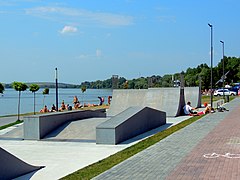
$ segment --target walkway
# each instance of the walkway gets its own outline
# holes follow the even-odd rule
[[[0,117],[0,126],[9,125],[7,124],[13,123],[17,121],[17,116],[12,116],[8,117],[3,117],[5,118]]]
[[[89,165],[99,161],[128,147],[138,142],[143,139],[167,128],[172,125],[176,124],[190,117],[184,116],[181,117],[171,118],[167,118],[167,124],[138,136],[129,140],[122,144],[118,145],[100,145],[95,143],[95,140],[89,140],[83,139],[83,136],[77,136],[82,139],[75,140],[73,135],[76,135],[74,130],[78,130],[80,132],[85,132],[95,123],[90,121],[88,125],[85,124],[83,127],[76,127],[74,126],[80,123],[74,122],[70,124],[71,128],[66,127],[65,130],[66,130],[64,134],[60,134],[64,132],[61,132],[56,138],[58,139],[51,138],[48,140],[43,141],[21,140],[23,135],[22,125],[20,124],[0,131],[0,147],[6,150],[19,158],[24,161],[32,165],[41,166],[46,166],[38,171],[28,174],[16,179],[21,180],[29,179],[34,180],[43,180],[41,179],[50,180],[56,180]],[[1,118],[2,121],[6,118]],[[69,131],[71,129],[74,131]],[[72,134],[68,133],[72,132]]]
[[[204,117],[198,121],[175,133],[156,144],[130,158],[95,178],[94,179],[163,179],[175,180],[176,179],[230,179],[240,179],[240,133],[239,129],[240,125],[240,98],[237,98],[224,106],[231,111],[213,113]]]

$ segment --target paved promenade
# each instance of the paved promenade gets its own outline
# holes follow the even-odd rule
[[[0,118],[0,126],[9,125],[7,124],[13,123],[17,121],[17,116],[10,116],[12,117],[8,117]]]
[[[175,133],[158,143],[139,153],[93,179],[166,179],[170,180],[181,179],[226,179],[235,180],[240,179],[240,129],[240,98],[239,97],[224,106],[230,111],[212,113],[204,117],[198,121]]]
[[[133,145],[143,139],[167,128],[189,118],[190,117],[184,116],[174,118],[167,118],[167,124],[140,135],[129,140],[122,144],[116,145],[106,145],[96,144],[91,131],[93,125],[100,121],[91,121],[94,119],[88,119],[88,123],[84,120],[73,122],[56,136],[56,138],[50,138],[47,140],[40,141],[28,140],[22,140],[23,136],[23,131],[22,124],[15,125],[6,129],[0,130],[0,147],[6,150],[29,164],[39,166],[46,166],[38,171],[37,171],[18,178],[15,180],[24,180],[28,179],[35,180],[56,180],[89,165],[99,161],[128,147]],[[12,120],[15,121],[15,118],[0,118],[0,120],[6,124],[9,124]],[[86,133],[88,133],[88,137],[82,136]],[[73,139],[78,138],[80,139]]]
[[[166,179],[170,180],[181,179],[240,179],[240,133],[239,129],[240,125],[240,98],[237,98],[224,106],[230,111],[212,113],[206,116],[198,121],[175,133],[158,143],[139,153],[120,164],[98,176],[94,179]],[[24,141],[17,139],[8,140],[0,138],[1,147],[28,163],[35,165],[42,165],[47,167],[17,179],[58,179],[79,169],[105,158],[134,144],[142,138],[138,137],[137,141],[133,139],[128,143],[115,146],[97,145],[93,142],[72,142],[64,141],[60,142],[50,141]],[[181,122],[187,116],[182,116],[177,118],[167,118],[168,125]],[[3,123],[15,121],[15,118],[0,118],[7,121]],[[16,127],[12,127],[7,129],[1,130],[0,134],[12,128],[18,129]],[[157,130],[166,129],[167,125]],[[143,138],[149,136],[144,134]]]

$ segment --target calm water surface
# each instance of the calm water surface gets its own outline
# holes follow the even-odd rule
[[[66,89],[59,89],[58,94],[59,94],[58,103],[59,108],[63,99],[65,103],[70,105],[73,106],[73,97],[76,95],[81,103],[81,105],[83,101],[84,103],[99,104],[99,101],[98,96],[104,97],[105,101],[104,103],[107,103],[107,97],[112,95],[112,89],[87,89],[83,94],[79,88],[73,89],[68,88]],[[17,91],[13,89],[5,89],[5,90],[2,96],[0,93],[0,116],[5,115],[17,114],[18,98],[18,91]],[[56,90],[54,89],[49,89],[49,94],[47,95],[43,95],[42,93],[44,89],[38,89],[40,90],[36,92],[36,112],[40,111],[40,108],[41,110],[45,104],[49,107],[47,108],[51,108],[52,104],[56,104]],[[21,99],[20,113],[34,112],[33,111],[33,101],[34,103],[33,97],[33,93],[28,89],[25,91],[21,92]]]

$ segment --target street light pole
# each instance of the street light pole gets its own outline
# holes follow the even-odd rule
[[[225,67],[224,62],[224,41],[220,41],[221,44],[222,42],[222,47],[223,57],[222,62],[223,60],[222,64],[223,62],[223,74],[222,79],[223,77],[222,81],[223,85],[223,90],[225,86],[225,82],[224,84],[225,80],[225,78],[224,65]],[[224,90],[223,92],[223,100],[224,98]]]
[[[56,111],[58,111],[58,77],[57,68],[55,68],[55,72],[56,70],[55,74],[56,86],[55,84],[56,88]]]
[[[213,69],[212,65],[213,67],[213,26],[212,25],[208,23],[209,28],[210,26],[211,34],[211,97],[210,95],[211,109],[213,106],[212,107],[213,103],[213,91],[212,93],[213,87],[213,72],[212,67]]]

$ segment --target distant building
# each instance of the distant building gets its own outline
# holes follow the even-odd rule
[[[118,75],[112,75],[112,89],[118,89]]]

